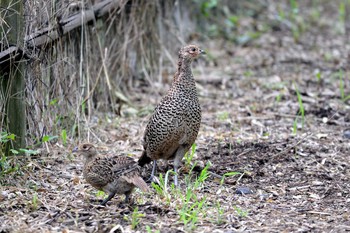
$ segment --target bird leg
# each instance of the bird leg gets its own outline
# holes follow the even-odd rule
[[[116,193],[110,193],[106,199],[101,202],[101,206],[102,204],[103,206],[107,204],[106,203],[112,199],[114,197]]]
[[[175,171],[174,180],[174,184],[177,188],[178,184],[178,168],[180,164],[182,159],[184,156],[186,151],[185,150],[184,146],[180,146],[177,150],[175,155],[174,162],[174,173]]]
[[[130,200],[129,199],[130,195],[132,191],[132,190],[129,191],[125,193],[125,198],[124,203],[128,204]]]
[[[155,173],[156,169],[156,160],[153,160],[153,164],[152,171],[150,178],[146,181],[149,182],[147,181],[153,182],[154,180]]]
[[[151,176],[153,178],[155,173],[156,167],[156,160],[154,160],[153,163],[152,171]]]
[[[174,184],[177,188],[178,185],[178,183],[177,170],[178,170],[176,166],[174,166],[175,175],[174,176]]]

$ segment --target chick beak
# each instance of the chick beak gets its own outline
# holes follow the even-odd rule
[[[78,151],[78,147],[74,147],[72,151],[72,153],[77,152]]]
[[[205,54],[207,53],[203,50],[201,49],[199,50],[200,54]]]

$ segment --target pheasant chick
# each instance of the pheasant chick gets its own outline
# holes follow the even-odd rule
[[[109,196],[100,203],[104,205],[117,194],[125,194],[125,202],[128,202],[129,197],[136,185],[139,188],[144,192],[148,192],[149,188],[145,182],[140,176],[140,167],[131,157],[119,156],[110,157],[98,155],[96,148],[93,144],[86,143],[80,145],[73,150],[84,156],[85,162],[84,160],[83,176],[86,181],[96,189],[106,192]]]

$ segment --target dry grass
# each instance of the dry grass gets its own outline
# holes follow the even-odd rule
[[[43,135],[60,135],[62,129],[67,130],[69,136],[83,138],[88,137],[88,126],[93,111],[113,112],[119,115],[121,104],[128,103],[131,88],[144,82],[151,84],[162,81],[162,75],[167,72],[167,63],[175,64],[173,59],[177,49],[184,42],[183,38],[188,33],[185,29],[180,36],[175,26],[183,21],[174,22],[173,16],[179,11],[179,6],[175,6],[173,1],[168,1],[164,4],[159,1],[120,1],[120,7],[104,17],[96,20],[92,25],[82,25],[80,29],[67,34],[51,44],[31,51],[34,58],[28,65],[27,74],[27,88],[28,118],[30,138],[35,138],[40,141]],[[55,26],[56,17],[63,18],[92,6],[95,2],[87,2],[83,5],[73,2],[68,3],[48,1],[28,1],[25,8],[26,20],[26,34],[32,33],[36,30],[51,24]]]

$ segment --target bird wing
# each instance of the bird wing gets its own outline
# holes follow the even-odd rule
[[[139,172],[139,168],[138,165],[135,160],[129,157],[125,156],[118,156],[113,158],[113,165],[112,170],[114,178],[114,179],[118,179],[119,177],[123,175],[134,171]]]
[[[168,138],[173,136],[177,137],[185,133],[186,124],[185,117],[185,111],[181,107],[174,109],[166,105],[161,103],[156,108],[147,126],[144,134],[143,145],[145,149],[151,141],[150,138],[158,138],[158,143],[165,139],[170,139]]]
[[[118,156],[113,158],[113,169],[112,167],[113,175],[115,180],[121,178],[128,182],[128,183],[133,184],[145,192],[149,191],[149,189],[147,185],[143,179],[139,176],[140,170],[140,168],[134,159],[131,158],[126,156]]]
[[[97,158],[89,164],[85,169],[84,174],[85,172],[85,179],[93,186],[101,190],[104,186],[113,181],[113,173],[111,168],[111,164],[108,160],[101,158]]]

